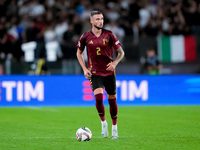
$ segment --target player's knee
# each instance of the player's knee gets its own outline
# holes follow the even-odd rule
[[[98,106],[102,105],[103,101],[104,100],[96,100],[96,105]]]
[[[115,99],[116,98],[116,94],[112,95],[109,95],[108,93],[108,99]]]
[[[108,99],[109,104],[111,107],[116,105],[116,98],[112,99]]]
[[[103,94],[101,93],[97,94],[95,96],[96,103],[97,105],[101,105],[103,102]]]

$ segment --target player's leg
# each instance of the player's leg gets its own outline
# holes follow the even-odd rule
[[[93,75],[91,81],[90,79],[92,89],[94,93],[96,103],[95,103],[97,111],[98,111],[99,116],[101,120],[102,128],[102,136],[104,137],[108,137],[108,127],[107,127],[108,125],[105,118],[105,110],[103,102],[103,85],[102,78],[99,76],[97,76]]]
[[[98,88],[94,90],[94,92],[96,103],[96,108],[100,117],[102,126],[102,136],[106,138],[108,137],[108,125],[105,118],[105,110],[103,102],[103,88]]]
[[[116,94],[114,95],[109,95],[108,93],[108,100],[110,108],[110,113],[112,121],[112,137],[110,138],[114,139],[118,139],[118,134],[117,125],[117,121],[118,107],[116,101]]]
[[[117,124],[117,117],[118,109],[116,101],[116,94],[114,95],[109,95],[108,93],[108,100],[110,108],[110,113],[112,121],[112,124],[115,125]]]
[[[115,75],[110,75],[112,76],[107,76],[104,81],[104,85],[108,95],[108,100],[110,108],[110,113],[112,121],[112,139],[116,139],[118,138],[117,125],[117,119],[118,107],[116,101],[116,80]]]
[[[101,120],[101,121],[105,121],[105,109],[103,103],[103,88],[98,88],[94,90],[94,94],[96,102],[96,104],[95,102],[96,108],[98,112],[99,116]]]

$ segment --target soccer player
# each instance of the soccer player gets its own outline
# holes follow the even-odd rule
[[[84,33],[80,38],[78,42],[77,49],[77,57],[80,64],[83,70],[85,77],[90,80],[92,90],[93,90],[96,102],[96,108],[100,117],[102,125],[102,137],[108,137],[108,125],[105,118],[105,111],[103,101],[103,88],[104,86],[108,96],[108,100],[110,108],[110,113],[112,120],[112,139],[118,139],[117,120],[117,115],[118,109],[116,101],[116,84],[115,69],[117,65],[121,60],[124,56],[124,52],[119,41],[115,35],[109,30],[103,29],[103,25],[104,21],[103,14],[99,11],[92,11],[90,17],[90,21],[92,25],[92,29]],[[85,47],[87,47],[88,66],[86,67],[82,54]],[[117,58],[113,62],[113,56],[114,48],[118,53]]]

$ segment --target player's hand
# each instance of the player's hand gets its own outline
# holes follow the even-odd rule
[[[114,71],[116,66],[115,65],[112,61],[111,63],[107,64],[107,69],[105,70],[110,71]]]
[[[85,71],[84,69],[84,74],[86,78],[87,79],[91,79],[92,74],[87,68]]]

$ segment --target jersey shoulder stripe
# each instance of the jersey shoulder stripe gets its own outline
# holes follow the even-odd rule
[[[112,35],[112,31],[111,30],[103,29],[103,32],[105,32],[109,34],[111,33]]]
[[[111,38],[118,39],[114,33],[110,30],[104,29],[104,32],[108,34]]]
[[[85,34],[84,32],[80,38],[81,39],[87,37],[90,33],[91,35],[91,30],[88,31],[85,32]]]

